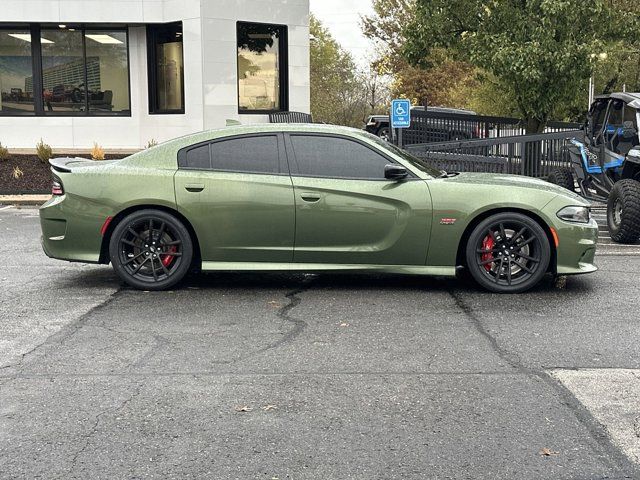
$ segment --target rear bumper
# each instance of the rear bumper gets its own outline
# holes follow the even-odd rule
[[[51,258],[72,261],[91,263],[99,263],[102,240],[100,233],[100,218],[90,215],[86,210],[70,207],[74,200],[67,198],[67,195],[53,197],[40,207],[39,211],[42,234],[41,243],[44,253]]]

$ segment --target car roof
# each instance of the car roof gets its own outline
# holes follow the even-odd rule
[[[333,134],[363,137],[363,131],[355,128],[325,124],[291,123],[258,123],[260,124],[240,125],[234,125],[221,128],[198,132],[174,139],[165,143],[174,143],[188,145],[215,139],[237,135],[266,133],[275,132],[295,132],[314,133]]]
[[[640,92],[615,92],[610,94],[604,95],[599,95],[594,98],[597,99],[605,99],[612,98],[621,100],[628,104],[633,108],[637,108],[640,109]]]

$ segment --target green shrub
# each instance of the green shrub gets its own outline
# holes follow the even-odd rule
[[[36,145],[36,150],[38,158],[44,163],[46,163],[53,157],[52,149],[49,145],[43,142],[42,137],[40,141]]]
[[[3,144],[0,141],[0,161],[4,161],[9,159],[9,153],[7,148],[1,145]]]
[[[155,139],[152,138],[152,139],[148,141],[146,148],[148,149],[153,147],[159,144],[158,143]]]

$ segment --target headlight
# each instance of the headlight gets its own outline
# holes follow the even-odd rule
[[[558,218],[569,222],[584,223],[589,223],[590,219],[590,210],[588,207],[578,206],[567,206],[560,210],[557,214]]]

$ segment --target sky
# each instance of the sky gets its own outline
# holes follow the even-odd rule
[[[360,15],[374,13],[370,0],[310,0],[310,10],[329,30],[336,40],[348,51],[353,55],[355,61],[361,66],[365,67],[373,56],[372,48],[368,40],[362,35],[360,23]]]

